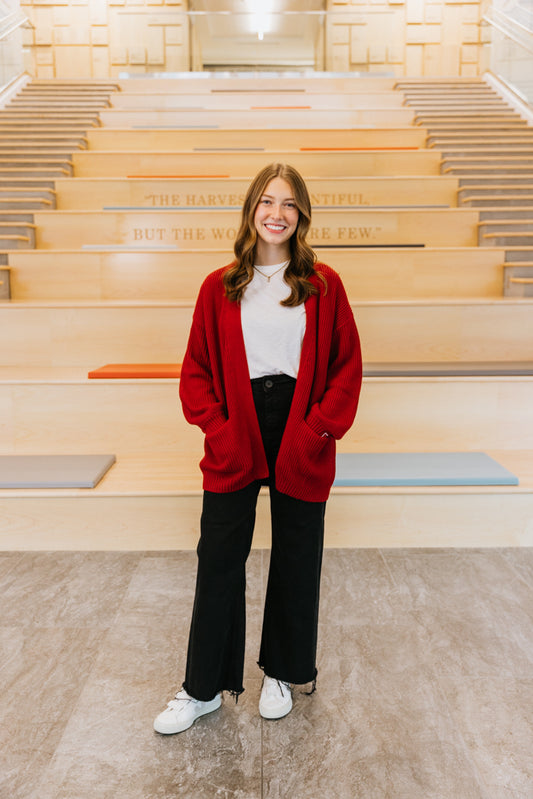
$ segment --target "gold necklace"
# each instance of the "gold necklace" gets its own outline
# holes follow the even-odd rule
[[[256,270],[260,275],[266,279],[267,279],[267,282],[270,282],[271,278],[283,269],[285,269],[290,261],[287,261],[282,264],[282,266],[270,275],[265,274],[259,270],[257,266],[254,266],[254,270]]]

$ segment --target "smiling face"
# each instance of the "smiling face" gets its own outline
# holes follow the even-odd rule
[[[290,251],[289,240],[297,229],[299,214],[290,184],[282,178],[276,177],[269,182],[261,196],[254,215],[254,223],[258,236],[256,248],[256,263],[265,265],[279,263],[290,257]]]

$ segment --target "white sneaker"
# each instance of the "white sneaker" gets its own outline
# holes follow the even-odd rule
[[[292,697],[291,688],[288,683],[264,675],[262,690],[259,705],[259,712],[262,717],[268,719],[276,719],[281,718],[288,714],[292,708]]]
[[[189,728],[201,716],[212,712],[218,709],[221,705],[221,695],[219,694],[212,700],[207,702],[196,700],[189,696],[183,688],[176,694],[175,698],[169,702],[166,709],[155,718],[154,725],[155,731],[162,734],[173,734],[181,732]]]

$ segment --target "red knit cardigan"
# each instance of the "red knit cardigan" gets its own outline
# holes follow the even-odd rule
[[[278,490],[298,499],[321,502],[327,499],[335,474],[335,441],[345,434],[354,421],[362,380],[362,365],[359,339],[352,311],[339,275],[325,264],[316,264],[314,268],[326,278],[327,286],[314,274],[310,279],[319,292],[305,301],[306,325],[296,386],[276,465],[275,483]],[[205,434],[205,453],[201,463],[204,490],[220,493],[238,490],[252,482],[268,477],[268,468],[254,405],[241,324],[240,303],[230,301],[225,297],[222,277],[226,266],[210,274],[202,284],[196,304],[187,348],[181,369],[180,398],[187,421],[200,427]]]

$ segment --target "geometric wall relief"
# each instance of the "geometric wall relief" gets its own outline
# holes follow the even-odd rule
[[[138,73],[189,71],[189,21],[184,13],[188,7],[188,0],[57,0],[53,2],[46,0],[21,0],[21,8],[27,14],[33,29],[23,29],[23,41],[27,54],[26,69],[36,78],[116,78],[120,72]]]
[[[457,76],[472,77],[480,75],[488,68],[488,46],[490,35],[488,27],[481,22],[488,0],[436,0],[432,3],[428,0],[328,0],[328,12],[326,24],[326,69],[333,71],[385,72],[400,76]]]

